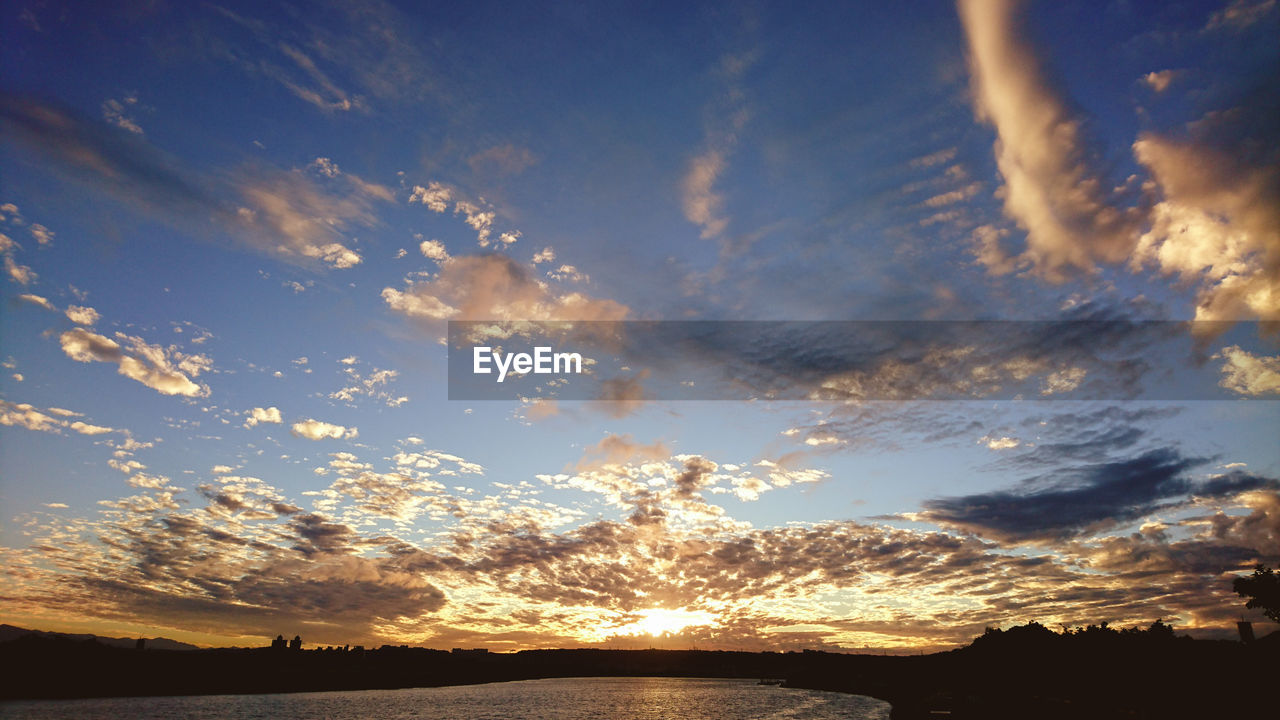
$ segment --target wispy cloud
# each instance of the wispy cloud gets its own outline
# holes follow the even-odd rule
[[[1062,281],[1069,270],[1092,270],[1098,261],[1117,263],[1126,259],[1136,241],[1134,216],[1116,207],[1093,150],[1087,144],[1083,121],[1050,85],[1039,58],[1018,30],[1018,3],[1013,0],[960,0],[959,7],[968,45],[975,106],[979,117],[996,128],[996,160],[1005,184],[1001,190],[1005,212],[1026,234],[1026,249],[1020,258],[1049,280]],[[989,244],[983,256],[998,266],[1004,259],[993,257]]]
[[[341,232],[352,225],[376,225],[375,203],[394,201],[392,190],[349,173],[340,173],[331,160],[325,167],[333,172],[320,175],[324,185],[298,171],[263,167],[216,173],[197,173],[141,138],[111,133],[101,125],[63,109],[28,99],[6,96],[0,99],[0,115],[17,128],[19,137],[77,177],[147,213],[185,227],[195,222],[192,218],[209,218],[254,249],[297,262],[318,262],[337,269],[351,268],[363,259]],[[197,224],[193,229],[201,233],[207,229]]]

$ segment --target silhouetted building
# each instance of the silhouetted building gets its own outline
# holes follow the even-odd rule
[[[272,642],[271,647],[274,650],[284,650],[288,647],[287,642],[282,635],[278,635]]]
[[[490,652],[486,649],[482,648],[471,649],[453,648],[451,652],[456,655],[484,655]]]
[[[295,636],[289,645],[290,650],[296,651],[301,649],[302,643],[300,636],[295,635]]]
[[[136,640],[135,649],[138,650],[144,650],[145,648],[146,641],[143,637]]]
[[[1253,642],[1255,638],[1251,621],[1242,621],[1237,622],[1238,631],[1242,642],[1247,643]]]

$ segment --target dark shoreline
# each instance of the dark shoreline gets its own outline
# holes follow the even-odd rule
[[[1091,638],[1062,636],[1044,630],[983,637],[959,650],[920,656],[888,656],[811,652],[749,652],[681,650],[534,650],[515,653],[452,652],[392,645],[370,650],[211,649],[190,651],[124,649],[81,640],[26,635],[0,645],[0,700],[305,692],[428,687],[567,677],[627,677],[786,678],[786,687],[845,692],[889,701],[894,719],[933,717],[970,718],[1224,718],[1249,716],[1263,706],[1280,662],[1280,635],[1249,644],[1181,638],[1126,637],[1118,632]]]

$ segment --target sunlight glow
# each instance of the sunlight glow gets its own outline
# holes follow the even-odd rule
[[[666,634],[675,634],[689,627],[715,625],[715,616],[705,611],[691,611],[683,609],[673,609],[655,608],[637,612],[641,619],[613,628],[613,635],[642,636],[658,636]]]

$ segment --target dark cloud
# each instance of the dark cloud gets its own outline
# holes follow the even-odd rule
[[[189,172],[182,169],[176,159],[167,156],[139,137],[81,115],[70,109],[28,97],[0,93],[0,127],[29,146],[54,160],[55,166],[69,170],[119,198],[162,213],[167,217],[179,217],[188,212],[229,216],[234,210],[215,200],[210,192]]]
[[[263,166],[218,173],[197,172],[142,138],[63,107],[29,97],[0,93],[0,128],[37,153],[48,168],[65,173],[149,215],[197,233],[228,232],[257,250],[299,263],[319,261],[341,270],[362,262],[359,254],[344,244],[342,232],[349,224],[370,225],[377,223],[372,211],[373,203],[394,201],[393,191],[347,173],[326,182],[337,183],[339,193],[298,173]]]
[[[1185,457],[1171,449],[1157,449],[1130,459],[1108,461],[1062,469],[1025,479],[1014,489],[925,501],[921,519],[1009,542],[1054,542],[1141,519],[1155,512],[1184,504],[1190,496],[1221,498],[1247,491],[1280,487],[1276,480],[1238,473],[1197,483],[1187,478],[1186,471],[1206,463],[1206,459]]]

